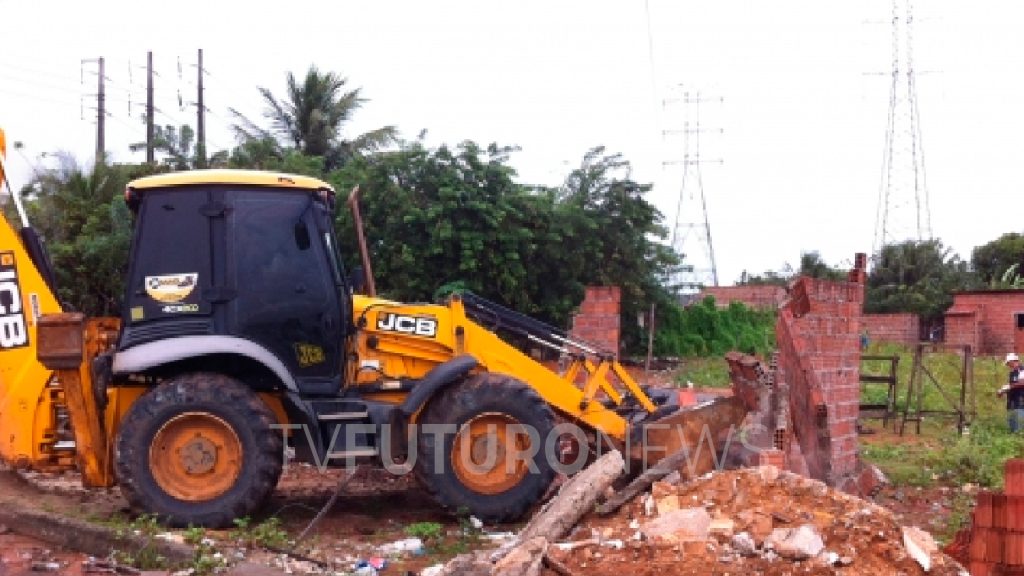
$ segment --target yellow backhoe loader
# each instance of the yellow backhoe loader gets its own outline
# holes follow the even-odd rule
[[[713,435],[739,422],[746,408],[734,398],[680,411],[670,394],[657,394],[638,385],[609,352],[574,339],[565,332],[466,292],[439,304],[405,304],[358,293],[362,275],[343,270],[333,227],[335,193],[329,184],[309,177],[254,171],[206,170],[152,176],[130,182],[124,197],[135,217],[121,318],[90,318],[63,312],[55,296],[54,277],[42,245],[28,224],[18,193],[6,186],[22,220],[18,231],[5,219],[0,225],[0,459],[19,467],[56,471],[78,468],[86,486],[118,486],[131,504],[174,525],[224,526],[253,512],[273,490],[289,457],[329,467],[369,462],[413,472],[445,508],[467,510],[488,522],[517,519],[543,495],[558,471],[566,468],[566,442],[597,449],[611,445],[650,463],[697,440],[701,432]],[[562,372],[547,368],[509,342],[554,348],[569,362]]]

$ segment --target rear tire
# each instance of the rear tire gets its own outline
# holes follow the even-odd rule
[[[504,375],[480,374],[450,386],[429,402],[416,424],[448,424],[456,427],[442,436],[420,430],[417,442],[416,475],[442,505],[455,513],[468,512],[486,522],[504,522],[519,519],[542,497],[556,474],[545,455],[544,445],[554,427],[554,417],[550,408],[535,391],[520,381]],[[537,432],[525,437],[516,427],[507,425],[519,425]],[[523,457],[507,456],[512,450]],[[492,461],[485,455],[490,452],[496,455]]]
[[[257,510],[274,489],[282,470],[283,453],[282,434],[271,426],[277,422],[274,414],[252,390],[233,378],[216,373],[191,373],[177,376],[147,392],[132,405],[120,426],[115,453],[116,473],[120,489],[131,506],[156,515],[171,526],[227,527],[235,519],[250,515]]]

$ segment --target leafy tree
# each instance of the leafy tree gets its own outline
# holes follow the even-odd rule
[[[174,170],[187,170],[199,167],[199,152],[194,131],[191,126],[183,124],[179,128],[169,124],[164,126],[154,125],[153,147],[155,151],[164,154],[160,163]],[[219,167],[226,166],[228,162],[228,151],[218,151],[207,159],[206,167]],[[147,146],[146,142],[138,142],[129,145],[130,151],[135,152],[145,150]],[[145,122],[145,114],[142,121]]]
[[[665,281],[679,262],[679,257],[670,247],[654,240],[668,237],[662,214],[644,197],[651,189],[650,185],[637,183],[632,179],[630,164],[619,154],[608,154],[604,147],[594,147],[585,154],[580,166],[572,171],[558,194],[557,219],[563,223],[561,244],[567,248],[557,261],[562,274],[573,278],[579,290],[585,285],[616,285],[622,289],[622,336],[628,349],[640,348],[642,337],[635,319],[653,302],[664,310],[673,299],[665,287]],[[548,274],[558,274],[557,270],[548,270],[539,281],[544,282]]]
[[[1005,289],[1024,289],[1024,278],[1019,273],[1020,264],[1012,264],[1004,273],[995,287]]]
[[[972,252],[971,262],[972,267],[984,283],[995,286],[1010,267],[1014,265],[1024,265],[1024,235],[1014,232],[1002,235],[997,239],[975,248]]]
[[[125,165],[111,166],[99,163],[89,172],[79,167],[70,156],[60,155],[59,167],[39,173],[23,192],[30,220],[45,242],[55,270],[59,299],[71,309],[82,311],[88,315],[119,315],[123,289],[123,276],[127,266],[131,232],[131,217],[123,198],[125,186],[130,180],[154,172],[154,167]]]
[[[634,318],[651,300],[669,302],[671,296],[661,287],[659,275],[677,260],[669,249],[651,239],[663,232],[658,211],[642,196],[650,189],[628,179],[628,164],[616,155],[605,155],[601,149],[592,150],[559,190],[519,185],[507,160],[514,149],[491,144],[485,149],[472,142],[430,150],[418,142],[403,144],[399,150],[355,159],[330,178],[340,191],[361,184],[363,216],[379,290],[391,297],[407,301],[428,300],[453,289],[468,289],[516,309],[564,326],[573,308],[581,301],[585,285],[606,284],[623,287],[623,330],[629,343],[640,341]],[[349,216],[339,212],[338,227],[347,246],[356,245]]]
[[[830,266],[823,260],[818,252],[814,251],[801,253],[799,275],[835,281],[846,279],[847,274],[844,270]]]
[[[236,133],[243,145],[250,141],[257,141],[259,150],[272,156],[282,157],[284,149],[294,149],[305,155],[323,157],[327,168],[337,168],[354,157],[377,150],[392,143],[397,133],[393,126],[387,126],[347,139],[342,136],[342,127],[367,100],[360,95],[360,89],[346,90],[347,80],[332,72],[321,72],[312,65],[301,80],[289,71],[286,77],[286,95],[279,99],[268,88],[260,87],[259,91],[266,105],[264,115],[270,122],[270,128],[266,129],[256,125],[236,110],[231,111],[240,122],[234,126]]]
[[[919,314],[926,321],[939,318],[952,303],[952,291],[975,288],[978,282],[965,263],[939,240],[909,241],[900,244],[886,245],[877,257],[868,277],[865,306],[865,311],[869,313],[908,312]]]

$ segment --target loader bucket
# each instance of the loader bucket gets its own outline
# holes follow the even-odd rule
[[[644,469],[650,468],[662,460],[670,457],[679,463],[675,467],[686,477],[695,477],[715,469],[720,460],[718,454],[727,450],[730,443],[737,441],[737,432],[749,408],[737,397],[730,396],[720,398],[691,407],[680,409],[655,420],[637,424],[631,437],[630,458]]]

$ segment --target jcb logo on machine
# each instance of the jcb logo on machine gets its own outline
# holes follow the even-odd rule
[[[402,315],[391,313],[384,313],[378,316],[377,328],[382,331],[389,331],[434,338],[437,332],[437,320],[433,317],[422,317]]]
[[[13,251],[0,252],[0,349],[10,349],[23,347],[29,344],[28,334]]]

